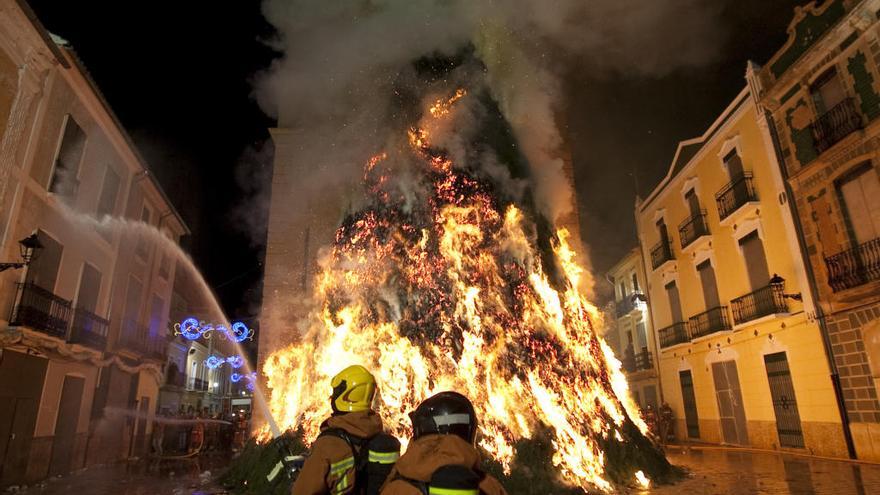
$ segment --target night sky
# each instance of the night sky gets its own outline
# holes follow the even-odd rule
[[[268,177],[269,155],[264,148],[272,121],[262,114],[252,96],[251,77],[277,56],[261,42],[273,33],[261,15],[259,1],[216,2],[155,0],[148,2],[31,0],[31,5],[47,29],[71,42],[194,234],[183,242],[232,318],[247,318],[258,313],[263,233],[246,230],[237,219],[252,206],[253,180],[241,181],[241,177]],[[572,68],[568,82],[568,120],[585,241],[590,245],[594,268],[601,275],[636,243],[633,215],[634,171],[643,197],[664,177],[678,141],[699,136],[744,86],[745,62],[750,59],[762,64],[784,43],[793,8],[806,0],[729,0],[719,27],[726,39],[715,62],[702,68],[679,70],[661,77],[638,77],[623,73],[592,73]],[[663,36],[662,32],[644,36]]]

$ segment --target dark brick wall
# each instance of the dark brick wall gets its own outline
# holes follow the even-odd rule
[[[880,403],[863,341],[862,326],[873,320],[880,319],[880,303],[866,308],[836,313],[828,317],[828,328],[832,345],[832,350],[839,370],[845,402],[850,421],[855,422],[869,422],[880,423]]]

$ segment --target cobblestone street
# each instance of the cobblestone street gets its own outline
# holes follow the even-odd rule
[[[669,455],[671,461],[690,470],[688,478],[674,485],[657,487],[646,492],[653,494],[728,494],[867,495],[880,493],[880,466],[776,454],[729,450],[670,449]],[[210,461],[190,462],[140,463],[90,469],[66,478],[55,479],[40,485],[30,487],[20,493],[48,495],[120,495],[142,495],[161,494],[184,495],[194,494],[205,495],[226,493],[210,482],[225,466],[225,459],[216,458]]]

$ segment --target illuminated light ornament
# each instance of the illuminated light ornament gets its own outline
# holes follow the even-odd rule
[[[237,373],[232,373],[230,376],[230,380],[234,383],[238,383],[243,377],[244,379],[244,375]]]
[[[249,329],[244,323],[240,321],[232,322],[232,331],[227,333],[231,339],[238,343],[242,342],[246,339],[252,339],[253,334],[253,330]]]
[[[248,382],[246,385],[247,390],[252,391],[254,391],[255,386],[254,382]]]
[[[207,339],[211,338],[212,334],[216,329],[222,335],[226,333],[226,328],[220,324],[216,327],[209,323],[202,322],[201,325],[202,336]]]
[[[196,340],[201,337],[202,333],[200,322],[195,318],[191,317],[183,320],[180,325],[180,335],[182,335],[189,340]]]
[[[225,360],[215,355],[211,355],[206,359],[205,364],[209,369],[215,369],[221,366],[225,361]]]
[[[236,369],[241,368],[244,364],[244,358],[239,355],[234,355],[227,358],[226,361],[232,368]]]

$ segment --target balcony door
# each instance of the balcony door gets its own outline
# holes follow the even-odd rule
[[[76,305],[78,309],[83,309],[92,313],[96,312],[97,305],[101,282],[101,273],[89,263],[84,263],[77,295],[77,300]]]
[[[832,68],[818,78],[811,88],[811,94],[818,115],[821,116],[843,101],[847,96],[844,84],[834,68]]]
[[[731,181],[734,181],[744,175],[744,171],[742,161],[737,149],[733,149],[723,158]]]
[[[752,292],[768,285],[770,279],[769,270],[762,241],[758,234],[757,229],[739,240],[739,245],[745,261],[749,280]]]
[[[682,395],[686,429],[688,438],[700,438],[699,421],[695,396],[692,374],[690,370],[684,370],[679,372],[680,383]]]
[[[870,164],[860,169],[840,184],[839,188],[846,210],[849,229],[854,242],[859,245],[880,237],[880,182],[877,171]]]
[[[679,293],[676,282],[674,280],[665,286],[669,303],[670,311],[672,318],[672,323],[678,323],[684,321],[681,308]]]
[[[720,299],[718,294],[717,283],[715,273],[710,261],[708,259],[696,266],[700,277],[705,304],[706,310],[709,310],[720,306]]]
[[[27,269],[26,281],[50,292],[54,292],[63,252],[63,246],[57,241],[44,232],[40,230],[37,234],[39,240],[43,247],[39,252]]]

